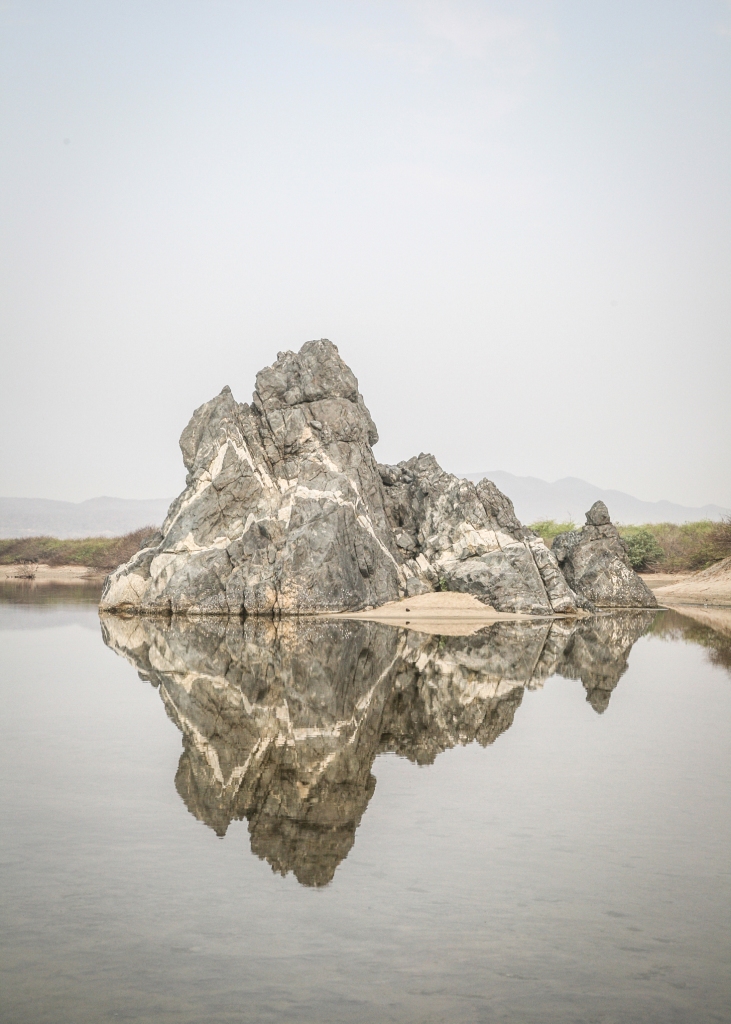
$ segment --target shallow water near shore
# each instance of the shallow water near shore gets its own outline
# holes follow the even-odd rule
[[[98,617],[94,593],[23,594],[0,594],[0,678],[2,682],[0,1017],[11,1024],[115,1021],[226,1022],[698,1022],[731,1020],[731,871],[731,652],[727,635],[675,612],[606,616],[580,623],[497,623],[470,637],[435,636],[375,623],[172,622]]]

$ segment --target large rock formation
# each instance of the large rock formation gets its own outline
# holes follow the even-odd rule
[[[275,364],[259,372],[251,405],[237,403],[228,388],[197,410],[179,440],[187,473],[186,489],[172,505],[160,533],[147,539],[138,554],[108,577],[100,605],[104,609],[156,613],[281,615],[361,610],[438,588],[469,593],[500,611],[536,614],[572,614],[589,603],[637,604],[642,585],[616,553],[608,534],[592,548],[589,571],[584,567],[583,554],[589,551],[584,534],[570,558],[568,540],[562,549],[570,576],[563,575],[554,555],[538,536],[520,526],[509,500],[487,479],[476,485],[444,472],[429,454],[392,466],[377,466],[371,449],[379,437],[353,375],[329,340],[307,342],[298,353],[280,353]],[[603,590],[587,583],[604,575],[612,578]],[[572,591],[574,577],[581,597]]]
[[[539,687],[554,672],[582,680],[595,710],[603,711],[625,667],[633,641],[645,630],[653,613],[626,613],[598,618],[499,622],[469,637],[441,637],[360,621],[250,617],[244,621],[221,617],[126,617],[102,614],[103,639],[157,688],[169,716],[182,733],[183,748],[174,784],[191,814],[223,836],[232,820],[248,820],[252,851],[282,874],[292,871],[304,885],[326,885],[354,843],[356,831],[376,785],[371,769],[377,753],[390,750],[419,764],[430,764],[442,750],[476,741],[486,747],[511,726],[525,689]]]
[[[567,582],[579,597],[598,607],[657,607],[657,600],[644,582],[632,568],[625,545],[611,521],[607,507],[602,501],[596,501],[586,515],[586,525],[579,530],[560,534],[554,540],[552,549]]]

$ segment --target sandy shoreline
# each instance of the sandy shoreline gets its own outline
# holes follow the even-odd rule
[[[661,588],[674,583],[683,582],[693,575],[690,573],[679,573],[675,574],[663,573],[653,573],[651,574],[639,573],[641,578],[649,588],[654,592]]]
[[[442,635],[468,635],[498,621],[526,621],[540,617],[499,612],[470,595],[452,592],[435,592],[393,602],[368,611],[336,613],[331,617],[374,621]],[[671,608],[724,631],[728,629],[731,618],[731,557],[701,572],[677,574],[641,574],[642,578],[655,595],[660,606]],[[0,582],[42,586],[46,584],[102,584],[108,571],[77,565],[61,566],[12,564],[0,566]]]

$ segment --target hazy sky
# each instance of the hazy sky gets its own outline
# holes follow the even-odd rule
[[[381,434],[377,457],[390,463],[429,450],[452,472],[498,469],[550,479],[572,475],[650,499],[731,505],[731,7],[721,0],[535,0],[531,2],[322,2],[266,0],[7,2],[0,4],[0,209],[1,253],[0,494],[78,500],[102,494],[132,497],[173,496],[185,482],[177,440],[193,409],[229,384],[239,401],[250,401],[256,371],[310,338],[330,337],[354,371]]]

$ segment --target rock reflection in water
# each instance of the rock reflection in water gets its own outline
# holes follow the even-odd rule
[[[631,647],[653,619],[654,613],[624,613],[579,621],[499,622],[468,637],[440,637],[365,621],[240,619],[128,618],[102,615],[104,642],[132,663],[142,677],[158,688],[168,714],[183,734],[183,749],[175,779],[176,789],[192,814],[223,836],[232,820],[248,819],[252,851],[285,876],[291,870],[303,885],[327,885],[354,843],[355,833],[376,785],[370,769],[378,752],[392,751],[422,765],[431,763],[442,750],[476,741],[485,747],[511,726],[526,687],[534,688],[554,673],[582,681],[593,708],[602,713],[625,668]]]

